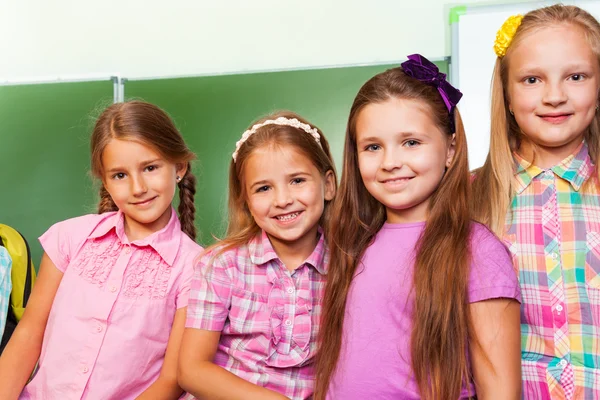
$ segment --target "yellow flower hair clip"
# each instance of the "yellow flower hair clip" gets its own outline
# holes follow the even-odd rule
[[[520,25],[523,18],[523,15],[513,15],[508,18],[503,24],[497,33],[496,38],[494,44],[494,50],[497,56],[501,58],[505,56],[507,49],[510,45],[516,31]]]

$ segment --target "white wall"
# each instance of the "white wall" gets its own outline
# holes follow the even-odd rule
[[[448,26],[449,0],[167,0],[0,0],[0,83],[85,79],[115,75],[131,78],[166,76],[207,75],[248,71],[258,71],[366,64],[381,64],[403,60],[406,55],[417,52],[436,60],[449,55]],[[462,0],[457,4],[482,3],[477,0]]]

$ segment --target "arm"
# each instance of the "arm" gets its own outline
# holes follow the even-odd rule
[[[9,306],[10,308],[10,296],[12,284],[11,281],[11,271],[12,261],[8,252],[4,247],[0,247],[0,339],[4,333]]]
[[[220,332],[190,328],[186,328],[183,337],[179,359],[178,380],[181,387],[196,397],[205,400],[234,400],[238,399],[251,400],[277,400],[288,399],[285,396],[249,382],[213,363],[220,339]]]
[[[139,400],[174,399],[179,398],[183,391],[178,384],[177,379],[177,372],[178,356],[181,343],[181,340],[185,325],[186,313],[186,307],[182,307],[176,311],[166,351],[164,362],[159,376],[157,380],[136,399]]]
[[[521,358],[520,325],[520,305],[515,299],[499,298],[471,303],[470,308],[474,332],[479,343],[471,341],[469,349],[477,396],[479,400],[494,399],[520,399],[521,394]]]
[[[63,276],[62,272],[58,269],[44,252],[40,266],[39,275],[33,289],[24,314],[0,358],[0,399],[17,399],[32,373],[40,354],[44,332],[53,301]]]

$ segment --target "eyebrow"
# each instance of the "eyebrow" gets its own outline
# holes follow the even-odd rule
[[[310,176],[310,173],[305,171],[298,171],[300,172],[295,172],[286,176],[288,179],[292,179],[301,176]],[[264,180],[257,181],[251,184],[250,187],[251,189],[255,187],[256,186],[261,186],[270,184],[270,180],[266,179],[262,179]]]
[[[584,70],[592,73],[593,67],[590,63],[584,62],[579,62],[570,64],[564,66],[563,70],[573,70],[575,71],[580,70]],[[517,70],[517,75],[532,74],[540,74],[544,73],[544,69],[538,66],[534,65],[525,65],[525,66]]]
[[[159,158],[155,158],[157,159],[153,159],[141,162],[139,165],[142,166],[146,166],[155,163],[159,162],[162,160]],[[110,169],[105,172],[110,173],[119,172],[124,170],[127,168],[119,167],[114,167]]]
[[[416,136],[421,137],[430,138],[429,134],[425,132],[405,131],[403,132],[398,132],[397,135],[402,139],[404,139],[412,136]],[[370,136],[357,141],[357,145],[358,144],[366,142],[377,142],[381,140],[381,137],[374,136]]]

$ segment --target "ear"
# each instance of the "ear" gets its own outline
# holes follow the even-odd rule
[[[446,168],[449,168],[453,160],[455,154],[456,146],[456,135],[455,132],[452,136],[448,146],[447,153],[446,164]]]
[[[325,190],[324,197],[326,201],[329,201],[333,199],[335,195],[337,186],[335,180],[335,176],[332,170],[328,170],[325,175],[325,179],[324,182],[325,186]]]
[[[174,166],[176,166],[176,176],[180,177],[182,180],[183,178],[187,172],[188,168],[188,163],[178,163]]]

